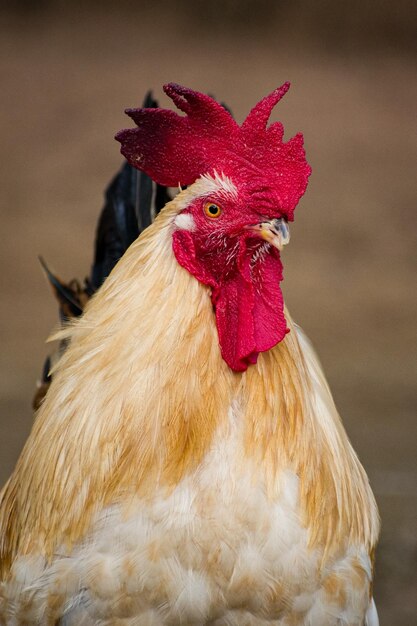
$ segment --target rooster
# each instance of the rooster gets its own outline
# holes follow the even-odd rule
[[[326,626],[376,626],[378,620],[372,594],[374,552],[380,526],[376,505],[365,473],[348,440],[314,351],[284,306],[280,285],[282,274],[281,249],[289,240],[288,224],[310,176],[300,133],[284,144],[282,124],[267,125],[271,111],[288,89],[288,82],[258,102],[240,127],[225,108],[208,96],[171,83],[163,88],[184,115],[158,108],[126,110],[137,125],[116,135],[127,161],[163,186],[180,186],[180,191],[126,252],[85,308],[84,314],[57,334],[69,346],[54,369],[52,383],[41,405],[31,432],[14,472],[2,491],[0,506],[0,547],[1,561],[0,618],[4,624],[99,625]]]

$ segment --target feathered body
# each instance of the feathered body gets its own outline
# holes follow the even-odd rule
[[[0,588],[0,616],[4,624],[199,625],[362,626],[367,610],[372,623],[371,586],[374,548],[378,533],[378,514],[366,475],[348,441],[321,370],[310,344],[285,312],[290,333],[243,372],[232,371],[220,354],[210,289],[177,263],[172,246],[173,234],[183,223],[177,218],[186,207],[215,187],[228,185],[218,177],[204,177],[179,194],[134,243],[87,306],[83,316],[59,335],[71,343],[57,366],[54,378],[18,464],[1,495],[0,526],[3,583]]]

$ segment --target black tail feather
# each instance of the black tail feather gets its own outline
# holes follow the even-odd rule
[[[96,236],[95,256],[90,279],[91,287],[93,291],[98,289],[126,250],[142,231],[150,225],[157,214],[170,198],[166,188],[153,182],[144,172],[140,172],[126,162],[110,184],[105,193],[105,203],[100,216]],[[143,104],[144,108],[157,108],[158,104],[150,91],[146,94]]]
[[[53,289],[60,306],[61,311],[65,317],[75,317],[80,315],[83,311],[83,307],[78,297],[77,290],[69,285],[67,285],[59,279],[51,272],[43,258],[39,255],[39,260],[46,275]]]

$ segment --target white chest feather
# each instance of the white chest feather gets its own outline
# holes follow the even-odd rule
[[[168,625],[181,624],[228,626],[275,624],[279,625],[332,626],[338,624],[361,625],[369,596],[370,564],[364,548],[351,548],[320,569],[321,553],[308,547],[308,534],[300,518],[298,477],[289,469],[280,473],[276,497],[271,499],[252,462],[242,463],[240,434],[235,415],[231,410],[229,424],[217,436],[209,453],[197,471],[185,479],[168,495],[161,492],[147,502],[136,499],[127,504],[113,506],[104,511],[87,539],[69,554],[59,551],[46,569],[43,559],[21,557],[13,567],[14,582],[3,588],[4,600],[8,599],[9,624],[54,624],[57,615],[65,615],[58,624],[67,626],[78,624]]]

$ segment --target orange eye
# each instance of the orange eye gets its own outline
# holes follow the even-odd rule
[[[216,204],[212,202],[206,202],[204,206],[204,211],[207,216],[211,218],[217,218],[221,215],[222,211],[220,207]]]

